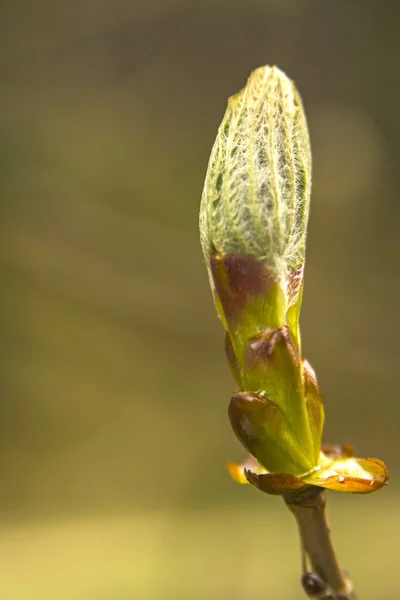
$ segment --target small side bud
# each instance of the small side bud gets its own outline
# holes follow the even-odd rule
[[[318,574],[311,572],[307,572],[302,575],[301,582],[304,590],[309,597],[320,597],[322,593],[326,592],[327,586],[325,582],[324,582]]]

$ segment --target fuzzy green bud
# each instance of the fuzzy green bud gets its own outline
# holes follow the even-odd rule
[[[293,82],[278,68],[266,66],[253,71],[244,89],[229,99],[227,110],[218,131],[209,162],[201,204],[200,225],[202,247],[210,275],[212,288],[215,296],[215,287],[210,265],[211,259],[216,255],[241,254],[256,257],[268,270],[270,278],[279,284],[285,299],[286,310],[296,303],[300,294],[303,269],[311,183],[311,155],[307,125],[300,97]],[[224,318],[216,300],[220,315],[224,322]],[[293,324],[299,319],[297,310]]]

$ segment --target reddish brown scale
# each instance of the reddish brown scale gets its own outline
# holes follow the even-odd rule
[[[256,474],[246,468],[244,472],[249,483],[255,486],[259,490],[269,494],[280,495],[288,491],[297,490],[305,486],[305,482],[293,475],[282,473]]]
[[[227,321],[231,324],[235,323],[251,300],[255,298],[266,294],[271,285],[272,281],[268,268],[263,265],[259,260],[252,256],[241,254],[227,254],[225,255],[218,255],[211,258],[210,263],[214,284],[223,308]]]
[[[252,392],[241,392],[233,395],[229,406],[229,415],[232,425],[240,440],[244,443],[243,439],[248,437],[251,444],[255,438],[253,430],[260,428],[267,423],[270,429],[276,428],[278,431],[282,424],[282,415],[275,403],[267,398],[258,395]],[[251,452],[248,441],[247,444],[247,449]]]
[[[261,397],[254,393],[250,392],[241,392],[233,395],[231,399],[228,411],[229,416],[232,427],[237,437],[250,453],[257,458],[257,447],[262,444],[262,438],[266,435],[264,429],[268,426],[268,434],[273,436],[278,434],[283,424],[283,418],[281,413],[276,404],[267,398]]]
[[[286,349],[295,364],[299,363],[299,357],[296,351],[289,329],[286,326],[279,329],[269,329],[251,339],[246,349],[245,356],[245,363],[248,369],[252,369],[263,363],[269,362],[273,364],[277,348],[281,347]]]
[[[246,349],[245,358],[246,365],[251,369],[255,367],[262,362],[269,361],[272,359],[275,347],[283,337],[282,329],[269,329],[250,341]]]

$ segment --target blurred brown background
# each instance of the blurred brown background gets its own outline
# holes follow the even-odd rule
[[[280,500],[234,484],[226,472],[225,463],[244,455],[230,428],[226,413],[233,385],[223,353],[223,332],[214,310],[198,241],[198,208],[209,154],[228,96],[241,88],[251,70],[263,64],[277,64],[295,80],[303,97],[310,125],[314,162],[314,180],[302,325],[304,350],[319,375],[327,410],[326,442],[354,442],[359,455],[379,456],[389,464],[391,486],[371,497],[329,495],[334,535],[342,560],[350,568],[362,600],[393,600],[398,597],[399,483],[399,300],[400,147],[399,102],[400,4],[395,2],[327,0],[146,0],[1,0],[0,5],[0,154],[1,374],[0,597],[5,600],[286,600],[302,597],[298,582],[300,567],[295,526]]]

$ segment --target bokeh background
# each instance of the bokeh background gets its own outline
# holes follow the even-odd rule
[[[297,531],[282,502],[231,482],[224,463],[244,456],[227,420],[227,405],[234,386],[223,354],[223,332],[214,311],[198,239],[198,208],[209,154],[228,96],[241,88],[251,70],[263,64],[277,64],[297,82],[307,111],[315,160],[302,327],[304,350],[318,374],[327,407],[326,442],[354,443],[359,455],[380,456],[390,468],[391,484],[381,492],[368,497],[329,495],[331,521],[341,560],[350,569],[361,599],[392,600],[398,599],[399,505],[399,302],[400,148],[399,101],[400,3],[362,0],[145,0],[1,0],[0,5],[0,263],[1,272],[0,595],[3,600],[285,600],[301,598]]]

